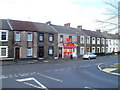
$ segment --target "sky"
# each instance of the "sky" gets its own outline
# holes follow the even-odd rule
[[[93,30],[99,29],[99,24],[95,22],[97,21],[95,20],[99,19],[103,20],[107,17],[102,13],[106,12],[104,1],[105,0],[0,0],[0,19],[11,19],[18,20],[29,21],[45,23],[48,21],[51,21],[52,24],[58,25],[62,25],[62,26],[66,23],[70,23],[72,28],[73,26],[75,29],[78,25],[82,25],[82,26],[84,29]]]

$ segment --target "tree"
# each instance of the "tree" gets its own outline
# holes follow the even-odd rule
[[[111,31],[115,33],[118,33],[118,29],[120,28],[120,24],[118,23],[120,15],[120,4],[119,6],[120,2],[119,0],[109,0],[111,1],[106,0],[108,1],[104,2],[107,8],[106,7],[106,12],[104,14],[106,18],[103,20],[97,20],[98,24],[99,22],[100,27],[104,32],[104,30],[110,32],[111,32]]]

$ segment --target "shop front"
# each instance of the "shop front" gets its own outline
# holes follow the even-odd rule
[[[73,58],[77,58],[77,43],[63,43],[62,51],[61,55],[62,53],[62,58],[71,58],[71,54]]]

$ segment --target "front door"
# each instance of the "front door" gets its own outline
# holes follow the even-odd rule
[[[20,48],[18,47],[16,48],[15,49],[15,59],[19,59],[20,57]]]
[[[42,46],[40,47],[39,48],[39,57],[42,58],[44,57],[44,47]]]

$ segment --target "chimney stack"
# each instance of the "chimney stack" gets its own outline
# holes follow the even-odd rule
[[[70,27],[70,23],[67,23],[63,25],[66,27]]]
[[[46,22],[47,25],[50,25],[51,23],[51,21]]]
[[[78,25],[77,27],[78,29],[82,29],[82,25]]]
[[[101,30],[99,29],[97,29],[96,32],[101,32]]]
[[[107,34],[109,32],[106,31],[102,32]]]

